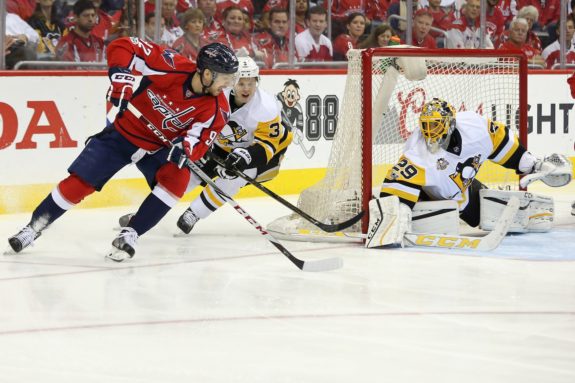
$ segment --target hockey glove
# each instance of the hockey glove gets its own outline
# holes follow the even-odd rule
[[[237,170],[241,172],[246,169],[251,162],[252,158],[250,153],[247,149],[243,148],[236,148],[230,153],[229,153],[224,162],[225,168],[230,170],[233,169]]]
[[[175,144],[171,147],[167,157],[167,161],[175,163],[178,165],[178,168],[182,168],[186,161],[187,157],[184,151],[182,142]]]
[[[115,106],[119,108],[119,113],[123,112],[127,107],[128,103],[131,98],[133,93],[133,89],[136,79],[134,75],[127,68],[115,67],[110,68],[108,73],[111,84],[108,92],[107,99]]]
[[[187,139],[188,138],[184,138],[184,140],[173,145],[170,149],[167,159],[168,161],[176,163],[178,166],[178,168],[182,168],[186,163],[186,162],[191,156],[192,150],[191,145]]]

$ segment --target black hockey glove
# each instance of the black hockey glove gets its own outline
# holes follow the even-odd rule
[[[127,107],[129,100],[131,99],[136,78],[127,68],[115,67],[111,67],[108,72],[110,80],[110,87],[108,91],[107,98],[113,105],[119,108],[119,113],[123,112]]]
[[[229,170],[234,169],[243,172],[248,166],[252,161],[252,157],[250,153],[247,149],[243,148],[237,148],[230,152],[224,161],[225,168]]]

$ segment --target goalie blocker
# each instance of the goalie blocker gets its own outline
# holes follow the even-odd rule
[[[369,204],[370,215],[369,228],[366,238],[365,247],[371,248],[385,246],[403,246],[405,234],[432,233],[440,235],[459,236],[459,211],[457,202],[451,200],[441,201],[419,202],[414,206],[413,211],[406,205],[400,202],[398,196],[388,196],[371,200]],[[510,200],[514,197],[518,199],[520,208],[515,215],[509,227],[508,232],[520,233],[531,232],[548,232],[552,227],[554,215],[554,203],[551,197],[520,191],[515,192],[484,189],[480,191],[480,229],[488,231],[494,230]]]

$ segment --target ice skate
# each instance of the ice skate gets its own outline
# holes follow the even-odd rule
[[[199,220],[199,219],[193,211],[189,208],[180,216],[180,217],[177,222],[177,225],[183,233],[188,234],[190,233],[194,226]]]
[[[135,214],[136,213],[128,213],[130,214],[126,214],[120,217],[118,223],[119,221],[120,228],[122,228],[127,227],[131,219]]]
[[[121,262],[127,259],[132,258],[135,254],[135,245],[138,238],[137,232],[132,228],[126,226],[112,242],[112,248],[110,252],[106,257],[116,262]]]
[[[40,230],[37,232],[29,225],[27,225],[15,235],[9,238],[8,241],[12,250],[16,253],[20,252],[25,248],[33,244],[34,240],[38,238],[41,234]]]
[[[571,213],[574,217],[575,215],[575,201],[574,201],[571,206],[572,208]]]

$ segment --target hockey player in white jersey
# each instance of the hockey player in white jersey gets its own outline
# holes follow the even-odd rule
[[[225,160],[226,168],[234,168],[261,182],[273,179],[278,173],[281,162],[289,145],[292,141],[292,132],[281,123],[281,110],[276,98],[259,87],[259,69],[254,60],[248,57],[239,57],[238,84],[231,90],[226,91],[232,113],[229,121],[214,143],[211,153]],[[184,233],[189,234],[198,220],[205,218],[224,204],[224,200],[207,185],[191,205],[180,217],[176,224]],[[208,174],[220,176],[214,181],[218,187],[232,197],[248,182],[217,165],[208,155],[202,170]],[[201,180],[192,173],[188,191],[201,184]]]
[[[478,192],[486,187],[475,178],[482,164],[489,160],[510,169],[514,169],[518,175],[528,175],[521,186],[525,186],[532,180],[539,179],[553,186],[560,186],[571,180],[571,165],[565,157],[556,153],[542,160],[534,156],[523,147],[516,136],[502,123],[489,120],[474,112],[466,111],[457,113],[451,104],[435,97],[423,106],[419,121],[419,127],[406,142],[403,154],[395,166],[388,172],[382,185],[379,198],[370,201],[370,216],[366,247],[376,247],[384,245],[402,245],[405,232],[431,232],[436,229],[444,234],[453,234],[459,227],[457,216],[471,226],[488,230],[492,228],[511,195],[517,195],[525,212],[518,213],[513,224],[518,232],[550,230],[553,217],[553,201],[548,197],[522,192],[497,191]],[[416,214],[419,205],[425,205],[425,214]],[[421,201],[442,201],[434,202],[421,204]],[[529,209],[536,209],[536,213],[529,213]]]

